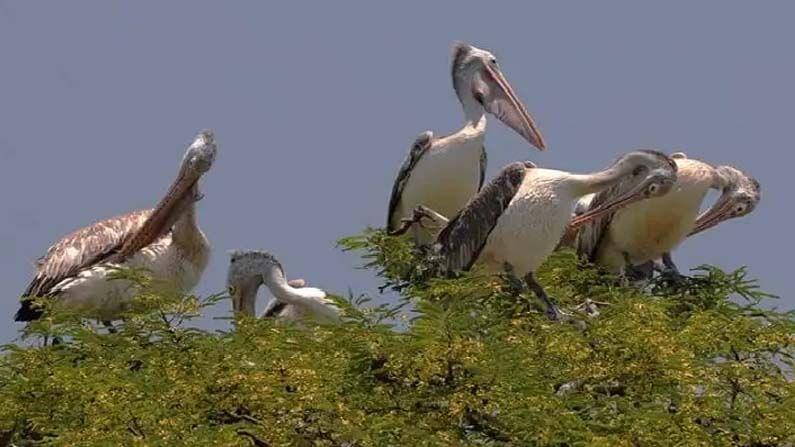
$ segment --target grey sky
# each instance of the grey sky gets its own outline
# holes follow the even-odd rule
[[[284,263],[287,273],[336,292],[374,290],[371,274],[355,270],[359,259],[334,249],[334,239],[383,222],[392,181],[414,137],[428,128],[441,135],[459,128],[463,115],[450,85],[449,52],[453,40],[462,39],[495,52],[506,75],[536,119],[549,149],[539,154],[494,118],[488,122],[489,177],[510,160],[530,159],[543,166],[584,172],[607,166],[619,153],[642,147],[686,151],[691,157],[740,167],[761,181],[764,199],[754,213],[690,240],[674,254],[682,269],[709,262],[728,269],[747,264],[766,290],[784,295],[781,307],[795,308],[795,297],[786,294],[790,268],[783,255],[793,250],[785,195],[791,193],[795,54],[795,3],[777,2],[517,2],[495,9],[484,2],[456,2],[454,7],[437,2],[229,2],[189,1],[157,2],[33,2],[0,0],[0,239],[0,282],[6,295],[0,304],[0,342],[14,338],[21,325],[11,323],[19,295],[32,275],[32,264],[59,236],[99,219],[154,205],[175,175],[182,153],[199,129],[214,128],[219,146],[218,162],[204,180],[199,219],[214,248],[211,264],[197,291],[202,294],[222,290],[229,248],[271,249]]]

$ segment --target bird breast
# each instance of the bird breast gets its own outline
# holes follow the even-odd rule
[[[685,170],[684,175],[680,174],[674,189],[664,196],[637,202],[617,212],[610,225],[608,237],[605,243],[613,245],[612,251],[627,254],[631,263],[635,265],[655,259],[672,250],[684,240],[692,229],[703,201],[711,185],[711,181],[701,176],[689,175]]]
[[[424,205],[450,218],[460,211],[478,190],[480,181],[480,157],[483,146],[483,133],[469,138],[456,138],[450,137],[435,141],[430,149],[418,161],[410,175],[401,197],[401,207],[399,214],[403,217],[409,217],[416,206]]]
[[[518,276],[535,271],[554,250],[564,233],[569,221],[576,198],[572,186],[566,180],[567,176],[565,172],[543,169],[530,169],[517,193],[490,234],[479,261],[487,271],[494,272],[502,271],[506,262],[511,265]]]

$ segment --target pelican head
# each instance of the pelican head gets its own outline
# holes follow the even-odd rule
[[[254,316],[256,295],[259,288],[265,281],[265,277],[270,278],[276,275],[284,277],[284,272],[281,263],[269,252],[258,250],[235,250],[230,253],[230,262],[227,277],[227,287],[232,300],[234,313],[244,312]]]
[[[544,140],[535,123],[503,74],[494,55],[490,52],[459,41],[453,46],[452,69],[453,85],[457,95],[463,106],[468,119],[474,121],[478,121],[485,111],[493,115],[522,136],[531,144],[540,150],[545,148]]]
[[[667,194],[673,187],[677,179],[677,165],[672,159],[661,152],[650,150],[641,150],[628,153],[622,156],[609,168],[600,175],[606,175],[621,176],[621,181],[615,185],[615,189],[609,199],[597,207],[575,217],[571,223],[571,228],[578,228],[593,219],[638,201]]]
[[[212,131],[204,130],[199,133],[185,153],[178,175],[165,196],[158,205],[150,218],[151,222],[168,222],[173,223],[179,213],[184,210],[185,206],[201,199],[201,195],[198,191],[198,180],[213,166],[217,150]]]
[[[208,171],[213,165],[217,152],[214,140],[214,133],[210,130],[203,130],[197,136],[189,147],[183,159],[183,167],[187,174],[191,175],[196,179]]]
[[[719,177],[723,179],[724,185],[720,198],[709,210],[698,217],[693,230],[689,235],[695,234],[715,226],[726,220],[744,216],[753,211],[761,198],[761,190],[759,182],[752,177],[746,175],[740,170],[730,166],[720,166],[715,169]]]

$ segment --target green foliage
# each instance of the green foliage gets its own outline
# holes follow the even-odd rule
[[[0,429],[14,445],[317,445],[321,446],[442,445],[786,445],[795,441],[795,389],[788,377],[795,361],[795,315],[764,309],[767,298],[742,269],[728,273],[706,266],[679,286],[656,280],[645,292],[618,285],[613,278],[580,263],[571,252],[555,253],[538,273],[539,280],[578,324],[550,323],[516,280],[472,273],[449,279],[434,277],[433,261],[425,261],[404,238],[387,238],[381,231],[369,230],[362,235],[340,240],[343,249],[362,251],[365,265],[383,279],[385,287],[401,290],[404,301],[394,306],[369,307],[367,295],[337,299],[347,321],[337,326],[293,325],[273,320],[235,319],[233,331],[211,333],[190,327],[189,321],[223,296],[201,299],[170,292],[138,272],[119,273],[141,285],[141,293],[124,322],[112,334],[69,316],[50,317],[29,327],[25,335],[32,342],[56,334],[63,340],[55,346],[6,346],[0,367]],[[401,307],[413,301],[414,316],[403,331],[390,325],[405,314]],[[584,310],[598,305],[598,317]]]

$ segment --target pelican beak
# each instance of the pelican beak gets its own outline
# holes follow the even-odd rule
[[[479,78],[473,84],[473,94],[481,103],[485,109],[519,134],[539,150],[545,150],[545,144],[543,138],[534,121],[499,68],[486,61],[480,73]]]
[[[186,157],[175,180],[164,197],[160,201],[142,227],[130,239],[125,242],[119,252],[121,258],[128,256],[153,242],[168,232],[171,227],[190,204],[201,199],[201,195],[198,191],[198,180],[209,168],[207,162],[196,167],[191,163],[189,157]],[[197,148],[204,149],[208,148],[213,153],[209,158],[209,165],[214,157],[215,146],[211,132],[201,132],[188,151]]]
[[[730,195],[721,198],[718,203],[709,210],[701,214],[696,220],[693,230],[688,235],[688,237],[696,234],[713,227],[730,218],[733,205]]]
[[[233,313],[237,314],[243,311],[243,305],[242,288],[235,286],[229,286],[228,292],[232,300]]]
[[[232,300],[232,305],[234,315],[240,314],[254,317],[256,312],[256,298],[258,289],[260,284],[259,279],[252,278],[236,285],[232,285],[228,286],[228,292]]]
[[[654,197],[658,197],[668,193],[672,188],[675,183],[675,178],[667,173],[663,172],[661,173],[653,173],[649,175],[639,184],[628,192],[611,201],[602,204],[593,209],[573,218],[569,226],[573,230],[579,228],[592,220],[641,200]],[[651,192],[651,185],[656,185],[656,188]]]
[[[172,226],[189,204],[201,198],[196,187],[201,174],[193,170],[183,167],[178,177],[169,189],[167,193],[157,206],[138,232],[123,245],[120,255],[127,256],[150,244],[168,232]]]

